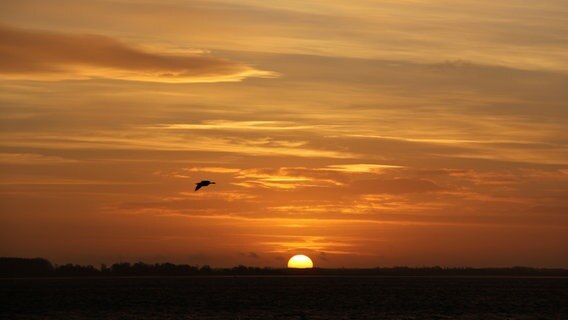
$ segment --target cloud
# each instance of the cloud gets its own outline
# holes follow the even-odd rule
[[[243,187],[252,188],[256,187],[282,189],[294,189],[302,187],[319,187],[338,186],[343,184],[339,181],[335,180],[331,177],[327,177],[318,174],[317,170],[311,170],[307,168],[293,168],[284,167],[277,169],[253,169],[241,170],[239,174],[234,177],[239,181],[232,184]]]
[[[325,169],[329,170],[352,173],[379,173],[385,169],[390,169],[403,168],[400,166],[393,165],[375,164],[345,164],[341,165],[330,165]]]
[[[49,156],[40,154],[24,153],[0,153],[0,164],[19,165],[59,165],[79,162],[77,160],[69,159],[64,158],[56,156]]]
[[[273,131],[296,130],[302,130],[313,129],[315,126],[305,125],[299,125],[291,122],[277,121],[242,121],[220,120],[209,120],[202,123],[192,124],[165,124],[159,125],[155,128],[161,129],[184,130],[244,130]]]
[[[246,253],[239,253],[239,255],[249,258],[254,259],[259,259],[260,257],[257,253],[253,252],[248,252]]]
[[[338,240],[334,240],[330,238],[322,236],[285,236],[284,239],[275,241],[265,241],[260,243],[267,247],[270,252],[283,254],[284,253],[291,254],[300,251],[308,253],[313,256],[315,256],[323,252],[330,254],[357,254],[349,250],[353,245],[351,239],[343,238],[337,236]]]
[[[190,145],[187,137],[182,135],[170,135],[160,132],[149,132],[132,128],[127,135],[124,130],[118,131],[94,131],[84,135],[77,134],[73,136],[44,132],[4,134],[1,143],[6,147],[12,146],[23,147],[37,147],[52,149],[79,149],[102,148],[109,150],[144,150],[217,152],[252,155],[281,156],[289,156],[309,158],[354,158],[355,154],[334,151],[317,148],[300,147],[298,142],[268,138],[256,139],[246,139],[242,137],[229,136],[221,137],[192,135]]]
[[[434,192],[443,190],[443,188],[428,180],[413,178],[397,178],[393,179],[372,179],[355,181],[350,187],[356,192],[371,194],[396,194],[415,193]]]
[[[219,173],[236,173],[240,171],[241,170],[236,168],[216,167],[191,167],[193,168],[189,168],[183,169],[189,172],[200,172]]]
[[[7,79],[55,80],[105,78],[128,80],[173,83],[239,81],[248,77],[272,77],[276,75],[271,72],[258,70],[245,64],[222,59],[199,55],[176,55],[165,53],[148,52],[107,36],[87,34],[80,35],[36,30],[20,29],[0,24],[0,36],[3,40],[0,44],[0,70]]]

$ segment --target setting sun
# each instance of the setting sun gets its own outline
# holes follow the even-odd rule
[[[313,268],[313,264],[312,260],[308,257],[304,255],[294,255],[288,262],[288,268],[293,268],[304,269]]]

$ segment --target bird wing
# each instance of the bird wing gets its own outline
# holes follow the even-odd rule
[[[194,191],[198,191],[202,186],[199,182],[198,184],[197,182],[196,187]]]

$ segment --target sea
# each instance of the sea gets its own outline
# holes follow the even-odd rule
[[[0,319],[246,319],[487,319],[568,319],[568,277],[399,277],[365,276],[196,276],[192,277],[25,278],[0,279]]]

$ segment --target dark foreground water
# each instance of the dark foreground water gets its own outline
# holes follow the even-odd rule
[[[0,319],[489,319],[568,319],[568,278],[515,278],[373,277],[304,277],[282,276],[278,277],[197,277],[175,278],[73,278],[27,279],[0,279]]]

